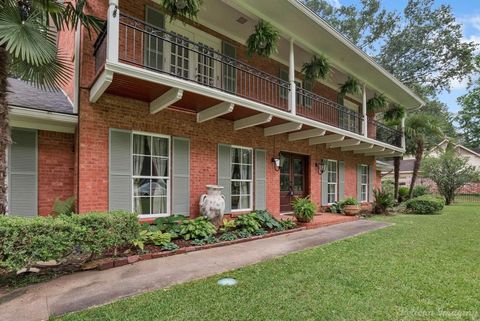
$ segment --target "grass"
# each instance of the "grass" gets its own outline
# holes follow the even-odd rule
[[[119,301],[115,303],[62,317],[63,321],[96,320],[134,321],[139,320],[401,320],[479,320],[480,313],[480,206],[452,206],[445,209],[442,215],[405,215],[393,217],[379,217],[373,219],[391,222],[396,225],[378,231],[279,258],[199,281],[189,283]],[[240,283],[234,287],[220,287],[216,285],[218,279],[227,276],[236,278]]]

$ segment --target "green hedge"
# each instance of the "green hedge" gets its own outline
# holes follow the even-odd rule
[[[136,214],[121,212],[112,212],[110,213],[91,213],[83,215],[62,216],[57,218],[47,217],[24,218],[9,216],[0,216],[0,267],[11,271],[15,271],[32,265],[39,261],[55,260],[59,261],[73,253],[99,254],[111,248],[131,244],[134,239],[138,238],[140,226]]]
[[[444,199],[440,197],[436,197],[428,195],[423,195],[425,196],[420,196],[407,201],[405,204],[407,212],[415,214],[433,214],[440,211],[444,208],[445,204]]]

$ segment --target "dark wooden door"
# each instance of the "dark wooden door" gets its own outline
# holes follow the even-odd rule
[[[304,197],[307,195],[306,186],[306,178],[307,158],[306,156],[282,152],[280,155],[280,211],[283,213],[293,211],[291,204],[292,200],[296,197]]]

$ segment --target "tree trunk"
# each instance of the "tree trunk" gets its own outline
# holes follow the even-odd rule
[[[423,139],[418,139],[416,143],[415,159],[412,176],[409,193],[409,198],[410,200],[413,196],[413,191],[416,181],[421,163],[423,157],[424,147],[424,143]]]
[[[7,89],[8,85],[7,81],[8,73],[7,68],[8,58],[8,54],[4,46],[0,46],[0,215],[5,214],[7,209],[7,158],[6,154],[7,148],[10,142],[10,138],[8,120]]]
[[[394,157],[394,199],[397,200],[398,200],[399,196],[398,191],[399,193],[399,187],[400,169],[400,163],[401,159],[399,156],[395,156],[397,157]]]

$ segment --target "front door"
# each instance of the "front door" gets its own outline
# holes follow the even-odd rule
[[[287,213],[293,211],[291,203],[295,197],[303,197],[307,196],[306,185],[306,178],[307,158],[306,156],[282,152],[280,155],[280,209],[281,213]]]

